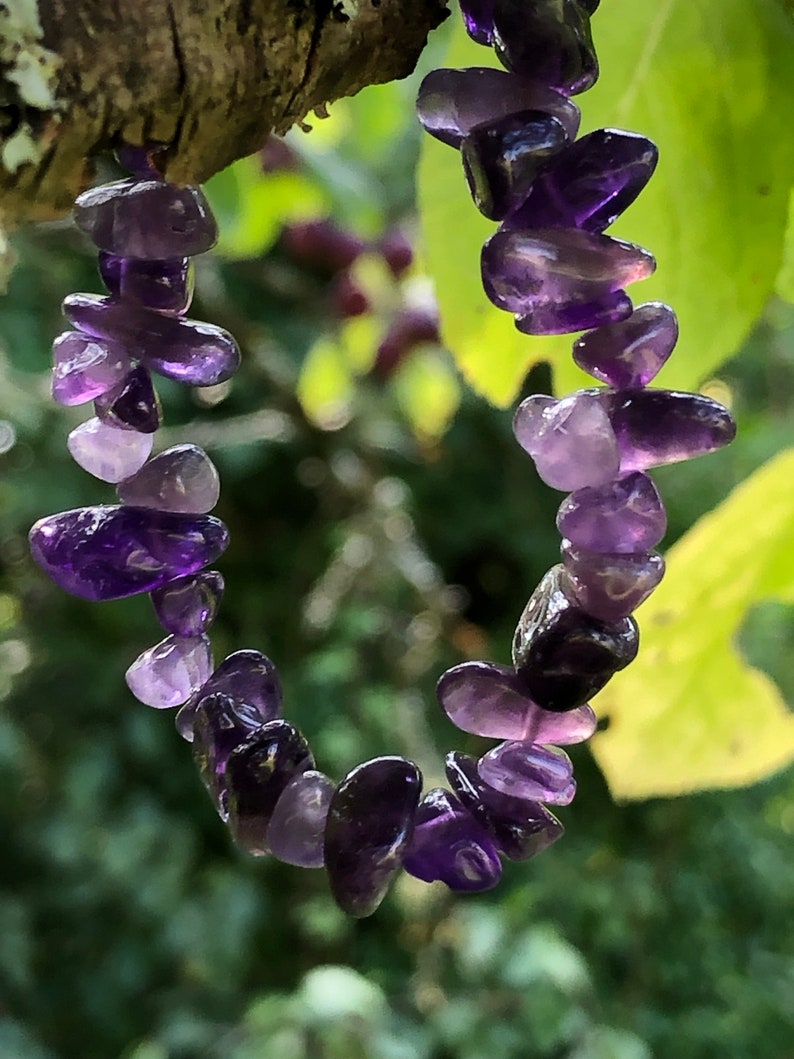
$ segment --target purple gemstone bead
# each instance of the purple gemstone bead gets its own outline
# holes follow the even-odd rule
[[[624,668],[636,657],[639,644],[639,630],[633,619],[627,617],[618,622],[608,623],[592,617],[570,599],[564,590],[567,577],[561,564],[547,572],[528,602],[519,620],[513,640],[513,662],[529,694],[545,710],[564,712],[582,705],[605,685],[616,672]]]
[[[212,668],[211,645],[207,636],[196,635],[189,637],[169,636],[140,655],[126,671],[125,678],[130,690],[140,702],[158,709],[166,709],[181,705],[208,679]]]
[[[87,294],[73,294],[64,299],[63,311],[73,325],[98,338],[116,340],[135,353],[150,369],[166,377],[194,386],[210,386],[227,380],[233,376],[239,366],[240,354],[236,342],[228,332],[207,323],[170,316],[105,297]]]
[[[679,330],[676,315],[670,307],[662,303],[655,302],[638,306],[627,320],[602,326],[580,337],[573,345],[573,359],[580,368],[601,381],[620,390],[642,388],[653,380],[669,357],[677,342]]]
[[[176,579],[151,593],[152,601],[158,621],[166,631],[180,637],[195,637],[205,632],[212,624],[216,616],[224,588],[224,580],[220,572],[212,570]],[[208,672],[202,683],[210,677]]]
[[[573,230],[549,229],[536,231],[498,231],[484,244],[481,261],[483,286],[488,297],[497,307],[516,313],[530,313],[551,303],[589,303],[652,274],[656,265],[653,257],[640,247],[605,236]]]
[[[493,18],[493,41],[497,57],[508,70],[531,77],[568,95],[573,95],[587,90],[594,85],[600,72],[591,34],[589,16],[574,0],[534,0],[530,6],[523,0],[495,0]]]
[[[455,795],[441,788],[435,788],[425,795],[416,811],[414,832],[404,863],[404,869],[410,874],[426,882],[441,881],[455,892],[483,892],[496,886],[502,876],[502,867],[492,836],[467,810]]]
[[[153,590],[179,576],[196,572],[216,560],[228,545],[228,530],[221,521],[210,516],[189,516],[116,506],[96,506],[67,511],[38,520],[29,532],[32,557],[60,588],[78,597],[94,601],[117,599]]]
[[[637,553],[649,551],[663,538],[667,525],[666,513],[660,496],[652,480],[644,473],[634,472],[603,485],[578,489],[563,501],[558,511],[557,526],[562,536],[570,540],[575,546],[595,552]]]
[[[570,541],[564,540],[562,546],[563,563],[568,577],[569,593],[586,612],[604,621],[613,622],[629,615],[649,596],[661,581],[665,570],[665,562],[657,552],[628,554],[615,553],[611,554],[598,553],[575,547]]]
[[[487,46],[492,43],[493,35],[493,22],[494,0],[462,0],[460,7],[467,33],[476,43]]]
[[[540,404],[532,399],[522,403],[522,416],[516,415],[515,433],[519,443],[532,456],[541,479],[553,488],[564,490],[575,490],[587,485],[601,485],[614,479],[619,472],[620,458],[616,439],[609,419],[600,401],[591,394],[574,394],[557,402]]]
[[[149,372],[143,365],[137,365],[118,385],[95,400],[94,407],[98,418],[108,425],[124,430],[130,430],[146,434],[154,434],[162,423],[162,409]]]
[[[195,282],[194,270],[191,260],[185,257],[162,261],[139,260],[132,258],[121,257],[101,251],[98,257],[98,263],[100,275],[110,294],[117,298],[150,309],[177,315],[183,315],[191,305]]]
[[[516,861],[527,860],[541,852],[562,836],[564,829],[559,820],[541,804],[501,793],[484,782],[479,774],[476,760],[472,757],[454,750],[447,755],[445,769],[448,781],[465,807],[494,837],[498,850],[508,859]]]
[[[589,302],[577,303],[552,303],[540,306],[530,313],[517,315],[515,321],[517,329],[522,333],[534,335],[568,334],[626,319],[632,314],[632,302],[623,289],[601,295]]]
[[[205,196],[199,187],[177,187],[158,180],[126,179],[97,187],[83,193],[76,199],[74,217],[76,223],[100,249],[122,257],[152,260],[160,260],[193,256],[209,250],[217,241],[218,229]]]
[[[344,912],[355,917],[364,917],[373,913],[384,898],[393,877],[400,868],[411,839],[423,779],[417,767],[403,758],[394,756],[373,759],[354,768],[339,785],[332,797],[325,832],[325,863],[332,895]]]
[[[277,671],[271,660],[259,651],[247,649],[235,652],[225,658],[218,666],[199,693],[178,712],[175,723],[179,734],[190,743],[193,739],[193,727],[196,710],[202,697],[217,694],[225,695],[237,703],[240,710],[244,710],[255,719],[252,728],[280,717],[283,706],[283,692]]]
[[[138,471],[147,460],[152,450],[153,438],[151,434],[134,433],[111,426],[94,417],[74,428],[67,437],[67,447],[75,462],[89,473],[103,481],[116,483]]]
[[[556,157],[538,178],[524,202],[505,218],[503,227],[511,229],[577,228],[596,233],[602,232],[635,200],[652,176],[658,160],[658,150],[653,142],[635,133],[612,129],[599,129],[581,138]]]
[[[621,391],[595,390],[603,401],[615,432],[621,454],[621,468],[623,472],[645,470],[652,467],[682,461],[710,453],[731,442],[735,436],[736,425],[729,411],[711,398],[698,394],[657,389],[641,389]]]
[[[486,67],[474,67],[466,69],[438,69],[430,72],[423,80],[417,97],[417,114],[426,131],[444,143],[457,148],[472,128],[484,122],[491,122],[520,111],[533,110],[550,114],[562,124],[571,140],[575,138],[579,128],[580,114],[578,107],[559,93],[531,79]]]
[[[164,179],[157,163],[158,156],[167,150],[167,144],[155,143],[151,143],[140,146],[123,145],[116,150],[116,157],[121,167],[127,170],[134,176],[141,179],[154,180],[160,180]]]
[[[68,331],[58,336],[53,343],[53,367],[52,394],[55,401],[66,406],[79,405],[99,396],[116,385],[130,369],[131,363],[126,351],[119,344],[109,341],[102,341],[77,331]]]
[[[228,801],[228,823],[237,846],[252,855],[261,856],[268,853],[267,834],[272,815],[280,797],[291,780],[298,774],[314,768],[314,759],[306,740],[299,731],[286,721],[279,718],[258,728],[229,754],[225,771],[225,779]]]
[[[507,212],[525,199],[537,175],[545,164],[563,149],[569,141],[564,127],[556,118],[541,111],[525,110],[473,127],[462,141],[460,150],[466,177],[474,202],[483,214],[492,219],[501,219]]]
[[[573,800],[576,790],[572,764],[567,754],[557,747],[536,745],[517,741],[508,741],[500,744],[481,758],[478,763],[478,772],[483,781],[502,793],[515,797],[557,805],[568,805]]]
[[[226,765],[230,754],[262,726],[259,712],[249,704],[220,693],[204,694],[200,692],[193,723],[193,756],[203,782],[223,819],[228,817],[227,788],[225,778]]]
[[[306,868],[321,868],[324,863],[324,832],[330,804],[335,787],[334,783],[323,772],[308,770],[294,777],[285,788],[273,810],[267,831],[266,840],[272,854],[283,862]]]
[[[440,678],[436,691],[439,702],[453,723],[463,731],[485,737],[567,745],[587,740],[595,732],[596,716],[588,705],[563,714],[543,710],[528,697],[525,684],[513,668],[479,661],[469,661],[447,670]]]
[[[136,506],[183,513],[204,514],[210,511],[218,502],[220,490],[220,479],[216,468],[205,452],[195,445],[185,443],[164,450],[147,463],[134,475],[119,483],[118,494],[123,503]]]

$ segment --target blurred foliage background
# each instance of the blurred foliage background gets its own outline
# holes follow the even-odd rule
[[[231,848],[168,715],[135,704],[122,682],[125,666],[158,636],[147,598],[93,607],[58,593],[29,561],[24,535],[39,515],[111,497],[68,459],[64,438],[85,413],[49,401],[49,344],[63,326],[58,303],[71,289],[100,290],[91,251],[67,221],[24,231],[14,239],[18,263],[0,310],[0,850],[0,1057],[12,1059],[465,1059],[791,1059],[794,1053],[794,775],[786,770],[751,788],[616,805],[587,748],[573,748],[580,794],[564,815],[569,834],[538,862],[508,866],[498,891],[465,901],[404,876],[373,919],[352,923],[335,911],[321,874],[245,859]],[[208,189],[225,233],[218,251],[199,261],[195,314],[234,330],[245,351],[244,367],[232,384],[195,394],[161,382],[167,425],[161,445],[189,439],[208,448],[223,477],[219,514],[232,528],[232,544],[222,563],[228,591],[213,636],[217,659],[242,645],[265,650],[281,667],[289,711],[332,776],[379,752],[415,758],[433,786],[448,747],[479,751],[480,741],[453,731],[434,704],[433,685],[442,669],[466,657],[507,661],[513,625],[535,583],[556,557],[553,496],[512,440],[509,414],[473,394],[439,336],[432,281],[424,263],[413,184],[422,141],[412,113],[415,79],[343,100],[308,136],[298,132],[218,176]],[[737,246],[762,238],[774,264],[745,314],[741,348],[726,348],[703,385],[734,408],[741,434],[729,451],[657,474],[670,511],[670,545],[736,485],[790,443],[794,395],[794,253],[783,266],[785,217],[751,224],[729,199]],[[782,700],[794,703],[794,616],[783,592],[748,600],[738,642],[745,658],[772,678]],[[748,31],[725,59],[738,79],[763,33]],[[725,696],[726,718],[707,716],[714,738],[738,711],[753,724],[753,704]],[[539,361],[517,384],[523,395],[552,386],[549,366]],[[696,228],[688,251],[705,283],[697,298],[708,298],[710,263]],[[703,729],[705,687],[689,685],[693,734]],[[695,93],[713,92],[712,68],[688,65]],[[752,0],[747,18],[774,19],[778,0]],[[423,66],[437,66],[450,42],[450,29],[429,47]],[[667,56],[656,90],[685,73]],[[615,54],[605,3],[595,29]],[[438,221],[425,203],[426,230]],[[779,172],[786,197],[792,172]]]

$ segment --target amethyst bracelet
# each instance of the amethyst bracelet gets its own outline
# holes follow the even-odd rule
[[[436,70],[423,81],[417,105],[424,129],[459,152],[475,206],[500,226],[482,249],[482,281],[493,305],[514,314],[517,329],[531,335],[585,332],[574,342],[574,360],[601,384],[558,400],[542,394],[526,398],[515,411],[514,433],[547,484],[567,494],[558,511],[562,561],[545,574],[519,619],[510,666],[469,660],[443,673],[436,690],[441,708],[462,731],[501,741],[478,760],[454,750],[445,759],[449,788],[423,792],[419,768],[401,756],[380,757],[356,766],[338,785],[320,771],[302,734],[282,717],[282,689],[274,664],[257,650],[240,650],[214,666],[208,632],[223,596],[223,577],[212,566],[228,545],[228,530],[211,512],[219,497],[219,475],[205,452],[188,443],[151,455],[162,415],[151,373],[199,387],[231,379],[241,360],[234,338],[220,328],[186,318],[194,288],[191,258],[213,247],[217,228],[201,189],[175,187],[162,180],[151,152],[126,147],[118,155],[133,177],[87,191],[76,200],[75,221],[97,246],[106,296],[73,294],[63,310],[73,328],[54,340],[53,397],[64,406],[93,402],[95,415],[69,434],[68,450],[84,470],[117,487],[118,503],[72,510],[40,519],[29,532],[33,557],[55,583],[75,596],[100,602],[148,592],[166,638],[142,653],[126,672],[127,685],[140,701],[156,709],[179,708],[175,726],[191,746],[202,781],[239,848],[307,868],[325,868],[335,901],[353,917],[372,914],[399,869],[460,892],[490,890],[502,876],[502,859],[527,860],[561,837],[563,826],[549,808],[569,804],[577,791],[570,759],[561,747],[587,740],[597,725],[588,700],[637,655],[640,634],[632,613],[662,580],[665,562],[655,549],[665,532],[667,515],[648,469],[711,452],[731,440],[736,429],[727,409],[702,395],[647,388],[677,344],[677,318],[668,306],[654,302],[634,308],[625,287],[652,274],[656,263],[646,250],[603,234],[651,178],[658,158],[654,144],[636,133],[604,128],[576,140],[580,112],[570,97],[594,84],[599,72],[589,26],[599,0],[464,0],[466,29],[476,42],[493,46],[505,69]]]

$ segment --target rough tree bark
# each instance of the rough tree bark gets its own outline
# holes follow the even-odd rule
[[[163,164],[169,179],[200,182],[236,159],[259,149],[270,131],[283,132],[314,109],[368,85],[400,78],[411,72],[431,30],[447,16],[443,0],[0,0],[0,223],[10,227],[28,217],[53,216],[66,209],[91,177],[90,159],[100,151],[125,143],[163,142],[170,145]]]

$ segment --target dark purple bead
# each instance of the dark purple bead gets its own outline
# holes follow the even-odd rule
[[[283,706],[283,691],[278,673],[272,661],[258,650],[243,649],[227,656],[216,668],[199,693],[180,710],[176,718],[177,730],[188,742],[192,741],[194,715],[201,697],[219,693],[230,697],[250,711],[257,718],[255,727],[280,717]]]
[[[564,829],[559,820],[540,803],[505,795],[486,784],[479,775],[477,763],[473,757],[457,751],[448,753],[445,762],[445,770],[448,781],[463,804],[494,838],[498,849],[508,859],[516,861],[527,860],[541,852],[562,836]]]
[[[640,553],[649,551],[663,538],[667,525],[666,513],[660,496],[652,480],[644,473],[634,472],[602,485],[584,487],[570,494],[561,504],[557,516],[557,526],[562,536],[570,540],[575,546],[595,552]]]
[[[633,389],[647,386],[656,376],[670,355],[678,340],[678,321],[672,309],[663,303],[654,302],[638,306],[629,318],[621,322],[608,324],[581,336],[573,345],[573,359],[578,366],[600,381],[619,389]]]
[[[179,315],[184,314],[190,306],[194,290],[194,268],[189,258],[179,258],[163,261],[140,260],[120,257],[101,250],[98,257],[98,263],[100,275],[110,294],[121,299],[149,309]]]
[[[531,697],[545,709],[563,712],[582,705],[606,684],[614,673],[624,668],[636,657],[639,644],[639,630],[633,619],[628,617],[614,623],[603,622],[589,615],[570,599],[564,590],[565,573],[561,564],[547,572],[530,599],[518,622],[513,641],[513,661]]]
[[[493,41],[497,57],[508,70],[531,77],[567,95],[573,95],[587,90],[594,85],[600,72],[591,34],[589,16],[574,0],[534,0],[530,5],[524,0],[495,0],[493,18]]]
[[[410,874],[426,882],[441,881],[455,892],[483,892],[496,886],[502,876],[502,867],[492,836],[467,810],[455,795],[441,788],[435,788],[425,795],[416,811],[414,832],[404,863],[404,869]]]
[[[491,45],[493,37],[493,22],[494,0],[461,0],[460,7],[467,33],[476,43],[487,46]]]
[[[464,138],[460,147],[464,170],[474,202],[485,216],[492,219],[501,219],[507,212],[525,199],[537,175],[546,164],[568,144],[568,137],[563,125],[553,116],[537,110],[525,110],[474,126]]]
[[[375,758],[354,768],[339,785],[332,799],[326,825],[325,844],[325,863],[332,895],[344,912],[356,917],[364,917],[373,913],[384,898],[392,879],[401,866],[413,832],[414,818],[421,791],[422,775],[414,764],[399,756]]]
[[[442,142],[457,148],[472,128],[484,122],[491,122],[515,113],[528,110],[541,111],[554,117],[564,126],[570,140],[574,139],[579,129],[580,113],[578,107],[559,93],[533,80],[488,67],[473,67],[465,69],[437,69],[427,74],[421,85],[417,100],[417,112],[424,129]]]
[[[236,342],[230,334],[222,329],[203,322],[170,316],[105,297],[87,294],[73,294],[64,299],[63,311],[73,325],[96,337],[118,341],[146,364],[148,368],[170,378],[193,386],[210,386],[227,380],[233,376],[239,366],[240,354]]]
[[[95,399],[94,406],[98,418],[109,425],[122,429],[131,430],[141,433],[155,433],[162,424],[162,408],[148,369],[142,365],[136,365],[117,386]]]
[[[191,516],[115,506],[98,506],[71,510],[40,519],[29,532],[32,557],[59,587],[76,596],[94,601],[117,599],[153,590],[179,576],[194,573],[216,560],[228,545],[228,531],[223,522],[211,516]]]
[[[649,253],[638,246],[604,236],[574,230],[546,229],[537,231],[498,231],[484,245],[481,258],[482,279],[486,294],[497,307],[519,314],[530,313],[557,303],[588,304],[652,274],[656,263]]]
[[[215,619],[224,588],[224,580],[220,572],[212,570],[176,579],[151,593],[151,598],[158,621],[166,631],[180,637],[193,637],[205,632]]]
[[[205,786],[210,794],[220,815],[225,820],[228,814],[227,793],[225,771],[229,756],[236,747],[244,743],[250,735],[263,726],[260,712],[249,703],[219,692],[205,693],[206,686],[197,693],[198,700],[193,719],[193,757]]]
[[[324,863],[324,836],[327,817],[335,786],[329,777],[318,771],[309,770],[295,776],[283,791],[273,811],[267,831],[266,841],[273,856],[286,863],[308,868],[321,868]]]
[[[665,569],[664,558],[656,552],[631,554],[609,553],[598,553],[575,547],[570,541],[564,540],[562,544],[563,563],[568,577],[569,593],[586,612],[604,621],[613,622],[629,615],[650,595],[662,579]]]
[[[228,823],[237,847],[253,855],[264,855],[268,853],[267,834],[272,815],[280,796],[292,779],[298,774],[314,768],[314,759],[307,742],[300,732],[285,720],[274,720],[260,727],[230,753],[226,766],[225,775],[228,803]]]
[[[505,218],[503,228],[515,230],[546,228],[579,228],[589,232],[600,233],[611,224],[637,197],[653,175],[658,159],[658,150],[653,142],[635,133],[612,129],[599,129],[579,139],[554,158],[535,182],[525,201]]]
[[[218,229],[205,196],[199,187],[178,187],[159,180],[126,179],[97,187],[83,193],[75,201],[74,221],[99,248],[118,256],[156,261],[197,255],[210,249],[217,241]]]
[[[554,713],[542,709],[528,697],[524,683],[513,668],[479,661],[468,661],[447,670],[438,681],[436,692],[440,704],[454,724],[463,731],[491,738],[510,739],[539,743],[572,744],[588,739],[595,731],[596,717],[588,705],[564,714]]]
[[[538,745],[522,741],[510,741],[499,744],[478,761],[478,772],[483,781],[502,793],[514,797],[556,805],[568,805],[573,800],[576,790],[572,764],[567,754],[557,747]]]
[[[516,315],[516,328],[522,333],[534,335],[568,334],[626,319],[632,314],[632,302],[623,289],[598,296],[593,301],[580,303],[550,303],[539,307],[530,313]]]
[[[699,394],[658,389],[640,389],[620,391],[596,390],[604,404],[616,435],[621,456],[621,471],[628,472],[678,462],[707,454],[731,442],[735,436],[736,425],[728,409],[709,397]]]
[[[123,145],[116,150],[116,157],[121,167],[128,170],[135,178],[149,180],[160,180],[164,179],[158,164],[158,156],[162,155],[167,149],[168,144],[150,143],[141,146]]]

